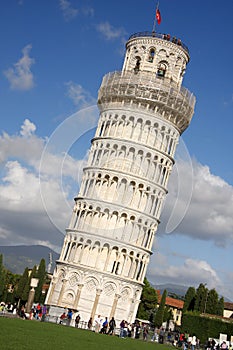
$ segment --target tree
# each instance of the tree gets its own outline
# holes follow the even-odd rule
[[[23,290],[21,296],[21,298],[25,305],[28,299],[30,288],[31,275],[30,274],[28,269],[28,276],[27,281],[25,278],[25,282]]]
[[[20,279],[18,285],[18,287],[15,293],[16,298],[25,302],[26,302],[27,298],[26,299],[24,298],[23,300],[23,293],[26,286],[26,289],[30,278],[29,277],[29,272],[28,267],[26,267],[23,274]]]
[[[194,287],[189,287],[185,295],[185,298],[182,313],[185,313],[187,311],[193,311],[194,309],[196,295],[196,291]]]
[[[168,331],[169,327],[170,320],[173,320],[174,318],[173,312],[172,311],[170,307],[169,306],[165,306],[164,310],[163,321],[164,322],[166,322],[166,328]]]
[[[164,292],[163,292],[159,307],[156,313],[154,323],[155,327],[161,327],[164,319],[164,313],[166,300],[167,292],[165,289]]]
[[[144,284],[141,297],[141,302],[138,309],[137,316],[139,318],[143,319],[147,319],[151,318],[151,315],[154,311],[156,307],[158,298],[157,297],[157,293],[155,289],[150,285],[149,281],[145,278],[144,280]]]
[[[5,290],[6,286],[6,271],[3,264],[3,256],[4,255],[0,254],[0,301],[1,301],[4,295]]]
[[[44,301],[44,297],[42,293],[42,289],[44,282],[45,284],[46,274],[46,266],[45,259],[42,258],[40,262],[39,267],[37,271],[36,278],[38,278],[38,285],[35,289],[35,302],[39,303],[43,303]]]
[[[216,315],[223,316],[224,312],[224,299],[222,296],[218,301],[216,309]]]
[[[205,286],[205,285],[201,283],[197,289],[196,292],[196,297],[194,307],[194,311],[197,311],[201,313],[206,312],[206,307],[208,295],[208,290]]]
[[[209,290],[206,304],[206,310],[205,312],[209,314],[216,314],[218,303],[218,294],[215,289]]]
[[[18,286],[19,281],[21,276],[18,274],[13,274],[11,271],[7,270],[6,271],[6,286],[4,294],[3,300],[8,303],[14,303],[15,299],[15,292]]]
[[[189,301],[191,297],[194,292],[190,287],[186,294],[186,296],[183,311],[183,315],[185,311],[195,311],[201,313],[206,313],[216,315],[223,315],[224,307],[224,299],[222,298],[218,299],[218,294],[215,289],[209,290],[205,287],[205,285],[201,283],[197,289],[196,291],[196,295],[194,299],[195,300],[194,304],[194,308],[189,308]]]

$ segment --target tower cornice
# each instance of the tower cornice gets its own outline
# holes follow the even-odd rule
[[[98,95],[98,105],[101,112],[104,110],[111,108],[116,108],[118,104],[122,106],[126,105],[131,107],[135,106],[138,110],[143,109],[151,111],[174,125],[178,129],[180,134],[188,127],[194,112],[195,101],[195,97],[189,90],[174,83],[169,79],[157,77],[149,72],[140,71],[136,74],[130,71],[115,71],[104,76]]]
[[[138,253],[151,255],[152,251],[151,250],[132,243],[117,239],[111,238],[105,236],[104,241],[102,235],[97,234],[99,233],[94,234],[90,234],[89,232],[81,230],[77,230],[68,228],[66,230],[66,234],[70,236],[70,240],[76,240],[78,236],[80,238],[85,237],[86,240],[91,240],[94,242],[98,241],[103,243],[104,244],[102,245],[107,244],[112,247],[117,246],[118,246],[119,250],[124,250],[124,249],[129,252],[134,251],[136,256]]]
[[[143,32],[138,32],[130,36],[127,42],[126,47],[130,44],[134,43],[135,40],[140,43],[147,43],[152,44],[156,41],[164,46],[170,47],[174,50],[178,50],[186,55],[188,60],[190,59],[188,47],[179,39],[174,40],[174,38],[172,42],[172,39],[168,33],[168,35],[154,32],[145,31]]]
[[[158,224],[160,223],[159,219],[153,216],[139,210],[127,207],[118,203],[111,203],[110,209],[114,212],[115,211],[122,213],[127,212],[129,216],[134,216],[140,218],[148,219],[150,220],[154,223]],[[108,208],[109,206],[109,202],[104,200],[91,198],[86,197],[84,198],[81,196],[80,198],[76,196],[75,201],[76,203],[80,200],[86,204],[87,205],[94,207],[95,204],[96,206],[97,207],[101,207],[105,208],[107,204]],[[167,191],[163,189],[163,195],[165,196]]]
[[[149,145],[145,145],[144,143],[136,142],[132,140],[127,140],[127,143],[131,145],[136,147],[136,146],[140,145],[142,150],[144,147],[145,151],[151,150],[150,151],[168,159],[174,164],[175,163],[174,158],[165,152]],[[122,137],[118,139],[116,136],[116,138],[108,137],[94,137],[91,141],[92,143],[99,140],[104,141],[102,140],[108,141],[113,143],[116,142],[119,144],[125,144],[126,140],[125,141]],[[137,176],[137,174],[133,174],[136,176]],[[84,170],[86,168],[85,166]]]
[[[130,180],[137,180],[147,184],[147,186],[151,186],[160,190],[164,192],[164,194],[167,194],[168,190],[163,186],[162,186],[156,182],[149,181],[149,180],[144,177],[134,173],[135,174],[128,173],[126,174],[125,172],[118,169],[111,169],[108,167],[105,168],[103,167],[100,168],[91,166],[88,166],[82,169],[84,173],[88,171],[94,171],[97,173],[101,172],[102,173],[106,173],[111,174],[114,176],[122,177],[127,178]],[[78,197],[75,197],[75,201],[78,198]],[[83,198],[84,197],[79,197],[81,198]]]

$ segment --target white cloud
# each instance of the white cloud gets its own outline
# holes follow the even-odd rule
[[[34,87],[34,79],[33,74],[31,71],[31,66],[34,64],[35,60],[29,56],[30,51],[32,47],[31,45],[28,45],[23,48],[22,52],[23,54],[22,58],[20,58],[18,62],[15,63],[13,68],[10,68],[4,72],[4,73],[10,84],[11,89],[16,90],[29,90]]]
[[[125,35],[126,33],[127,32],[123,29],[125,28],[115,28],[107,21],[103,22],[102,22],[97,25],[97,31],[98,31],[106,38],[104,39],[111,40],[116,39],[121,37]]]
[[[34,175],[30,173],[27,169],[21,166],[18,161],[8,161],[5,166],[6,174],[2,180],[5,185],[1,187],[1,203],[4,203],[5,208],[14,210],[15,206],[11,203],[18,204],[22,207],[22,211],[27,210],[28,206],[31,207],[32,202],[38,197],[39,191],[39,183]],[[30,188],[30,191],[26,190]],[[36,200],[35,203],[39,203]],[[18,207],[16,204],[16,208]]]
[[[167,282],[168,281],[171,283],[177,283],[179,280],[179,284],[190,285],[198,286],[202,281],[203,283],[207,282],[209,288],[213,288],[221,285],[220,279],[215,271],[206,261],[202,260],[198,260],[189,258],[184,261],[183,264],[177,266],[169,264],[163,255],[163,261],[160,254],[159,260],[155,259],[156,261],[156,267],[150,267],[148,272],[151,277],[153,276],[157,279],[163,280]],[[163,264],[160,264],[162,260]]]
[[[216,272],[210,265],[207,261],[195,259],[187,258],[181,263],[176,265],[169,263],[167,257],[160,253],[156,253],[153,257],[148,269],[149,280],[155,280],[157,284],[164,283],[168,283],[177,284],[181,285],[198,287],[200,283],[206,283],[209,290],[210,289],[216,288],[220,293],[224,291],[223,284],[221,279]]]
[[[75,84],[74,82],[70,81],[64,84],[67,86],[67,96],[72,100],[74,104],[80,108],[84,108],[91,105],[96,104],[96,99],[93,98],[90,93],[86,90],[79,84]]]
[[[70,1],[66,0],[59,0],[59,4],[61,9],[63,13],[63,15],[66,21],[69,21],[73,19],[78,15],[79,11],[78,9],[73,7]]]
[[[69,187],[66,183],[68,179],[73,178],[82,163],[65,154],[55,154],[47,152],[46,157],[47,167],[40,168],[40,160],[47,140],[38,137],[32,133],[36,128],[34,124],[27,119],[21,127],[20,135],[9,135],[5,133],[0,137],[0,155],[2,166],[2,177],[0,183],[0,245],[19,244],[39,244],[38,242],[42,241],[50,242],[49,246],[57,247],[62,244],[62,238],[69,220],[73,203],[68,199],[69,195]],[[43,198],[41,194],[42,188],[46,195],[46,208],[45,210]],[[78,184],[75,182],[77,191]],[[73,189],[72,197],[75,193]]]
[[[194,238],[204,240],[210,240],[214,241],[216,245],[226,246],[228,242],[233,242],[233,219],[232,215],[233,209],[233,187],[219,177],[212,174],[208,166],[204,166],[196,161],[192,161],[192,168],[193,174],[191,177],[188,163],[177,161],[178,172],[175,168],[171,176],[169,186],[169,192],[161,218],[161,224],[159,230],[160,233],[166,233],[166,226],[174,206],[175,201],[178,197],[178,201],[175,212],[172,213],[174,223],[176,216],[184,218],[179,225],[179,220],[177,220],[178,227],[174,227],[174,232]],[[182,191],[177,192],[177,184],[180,179]],[[192,189],[191,198],[186,198],[186,194],[190,191],[190,187]],[[185,201],[187,206],[187,211],[184,213]]]
[[[47,150],[44,154],[43,164],[41,164],[41,157],[48,141],[47,139],[40,138],[33,134],[37,127],[32,122],[26,119],[21,126],[20,135],[9,135],[5,132],[0,138],[0,163],[7,162],[8,159],[14,159],[24,163],[31,169],[38,174],[40,170],[40,175],[50,177],[56,179],[67,176],[76,180],[77,171],[80,167],[80,164],[83,165],[83,160],[80,161],[76,160],[64,152],[58,153],[56,151],[56,147],[49,151]],[[81,118],[79,120],[81,123]]]
[[[42,240],[47,241],[49,236],[50,246],[60,246],[63,237],[62,233],[57,230],[51,223],[44,208],[40,193],[40,184],[38,174],[21,165],[18,161],[7,161],[5,168],[5,175],[2,179],[0,187],[0,241],[2,245],[19,244],[39,244],[38,242]],[[47,193],[49,198],[54,198],[51,202],[51,209],[62,220],[61,225],[65,225],[64,214],[64,202],[63,195],[59,188],[59,184],[54,181],[48,181],[47,186]]]
[[[25,119],[23,125],[22,124],[20,134],[25,137],[31,136],[36,130],[36,128],[35,124],[30,121],[31,120]]]
[[[36,127],[28,118],[24,121],[18,134],[10,135],[5,132],[0,137],[0,156],[1,168],[0,191],[0,245],[25,244],[38,244],[43,241],[50,247],[57,247],[62,245],[66,226],[68,226],[73,205],[73,198],[77,193],[80,176],[85,163],[84,159],[79,160],[75,159],[68,153],[72,148],[73,144],[77,142],[77,148],[81,147],[78,139],[91,128],[96,126],[98,115],[96,107],[80,111],[65,120],[54,132],[49,139],[38,137],[35,133]]]
[[[45,143],[45,139],[39,138],[32,134],[30,137],[25,137],[21,135],[8,135],[7,133],[3,133],[0,137],[0,160],[1,164],[10,158],[19,159],[23,160],[29,164],[30,166],[39,167],[39,163],[40,157]]]
[[[173,255],[171,251],[165,253],[157,252],[152,257],[148,268],[147,275],[149,280],[152,284],[157,285],[166,283],[177,285],[190,287],[191,286],[198,287],[200,283],[206,284],[208,289],[216,289],[219,295],[232,299],[233,287],[232,289],[233,273],[230,273],[223,270],[217,272],[205,259],[191,258],[187,257],[190,254],[187,246],[185,251],[186,257],[177,254],[177,258],[171,260],[171,255]]]

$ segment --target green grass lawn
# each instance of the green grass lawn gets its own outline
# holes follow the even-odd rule
[[[171,346],[158,344],[150,341],[146,342],[141,340],[131,339],[123,339],[116,336],[110,336],[99,334],[89,331],[51,323],[18,319],[13,319],[2,317],[0,317],[0,350],[7,350],[35,349],[40,350],[74,350],[78,349],[83,350],[114,350],[118,349],[123,350],[151,350],[149,349],[164,350],[171,349]]]

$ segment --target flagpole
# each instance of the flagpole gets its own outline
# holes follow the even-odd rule
[[[152,32],[155,32],[156,26],[156,15],[159,5],[159,0],[157,3],[155,14],[153,26]]]

